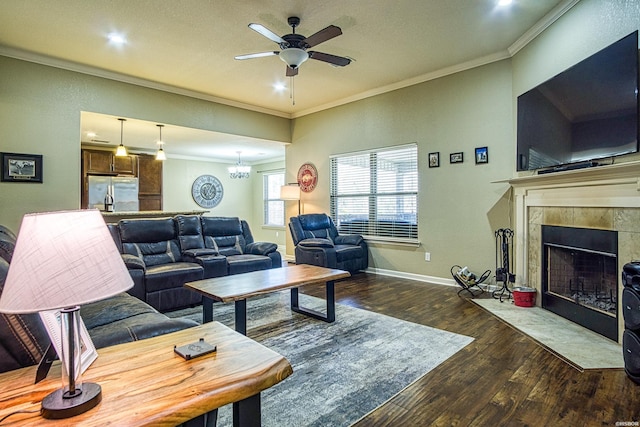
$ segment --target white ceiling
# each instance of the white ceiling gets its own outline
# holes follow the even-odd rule
[[[313,1],[287,0],[2,0],[0,4],[0,54],[163,89],[286,117],[296,117],[463,69],[509,57],[579,0],[514,0],[511,6],[499,7],[496,0],[332,0]],[[291,87],[291,80],[285,77],[285,64],[276,56],[240,61],[234,59],[234,55],[279,50],[278,45],[248,28],[248,23],[260,23],[280,36],[292,32],[286,21],[289,16],[299,16],[302,22],[295,32],[307,37],[331,24],[342,28],[342,35],[313,47],[313,50],[351,58],[353,62],[344,68],[311,59],[302,65],[295,79],[294,106],[289,89],[279,93],[272,86],[279,82]],[[128,41],[123,47],[115,47],[107,42],[106,35],[114,31],[122,33]],[[114,117],[105,117],[103,127],[111,129],[113,120],[119,141],[119,124]],[[163,133],[168,153],[172,129],[167,125]],[[133,132],[133,123],[126,123],[127,132]],[[226,136],[225,143],[237,144]],[[153,138],[149,150],[158,138]]]

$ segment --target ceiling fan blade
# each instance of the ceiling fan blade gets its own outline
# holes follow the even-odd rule
[[[253,30],[276,43],[280,44],[284,44],[288,46],[288,44],[284,39],[265,27],[260,24],[252,23],[247,26]]]
[[[308,52],[310,58],[318,60],[329,63],[333,65],[340,66],[345,66],[351,64],[351,59],[330,54],[320,52],[312,51]]]
[[[286,76],[288,77],[292,77],[297,75],[298,73],[298,68],[293,69],[293,68],[287,66],[286,69]]]
[[[272,51],[270,52],[264,52],[248,54],[240,55],[233,57],[237,60],[241,60],[257,58],[271,56],[277,55],[280,53],[276,51]]]
[[[331,25],[325,28],[306,38],[299,43],[307,49],[317,45],[328,40],[338,36],[342,34],[341,28]]]

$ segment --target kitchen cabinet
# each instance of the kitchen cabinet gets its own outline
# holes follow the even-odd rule
[[[83,174],[113,174],[137,176],[138,162],[138,155],[133,155],[118,157],[113,152],[98,150],[82,150],[83,168]]]
[[[155,159],[153,155],[146,155],[140,154],[138,163],[139,183],[139,211],[152,210],[162,210],[163,174],[163,162]]]

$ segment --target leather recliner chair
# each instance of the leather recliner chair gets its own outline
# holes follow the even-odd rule
[[[308,264],[354,272],[364,270],[368,267],[368,245],[361,235],[356,234],[340,235],[332,219],[327,214],[304,214],[290,219],[289,227],[295,247],[295,259],[297,264]]]

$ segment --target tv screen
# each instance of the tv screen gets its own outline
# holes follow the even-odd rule
[[[597,159],[606,158],[638,151],[638,30],[518,97],[517,108],[517,171],[548,168],[561,170],[571,165],[588,164]]]

